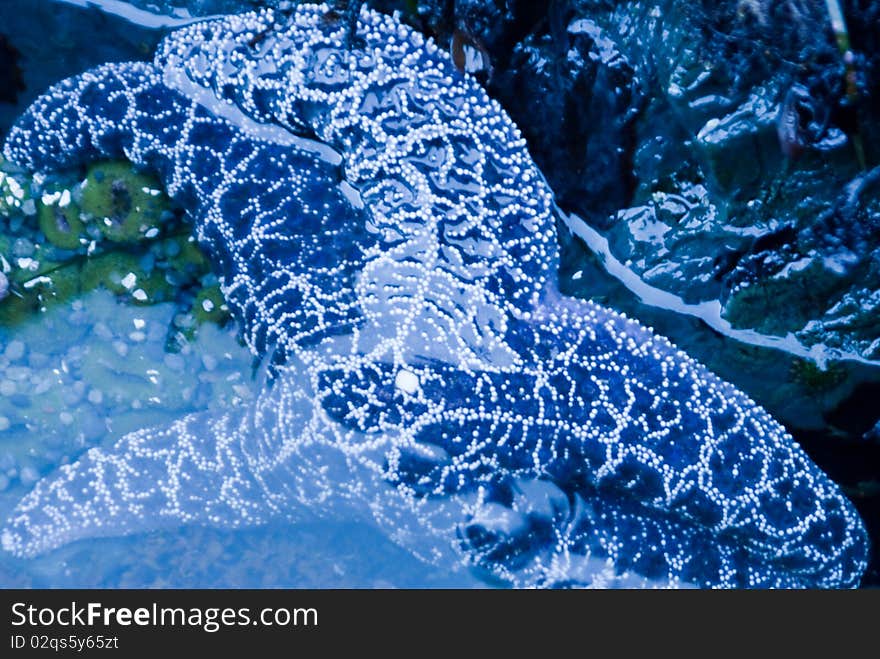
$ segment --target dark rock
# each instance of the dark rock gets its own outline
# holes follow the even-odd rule
[[[21,70],[18,64],[20,54],[16,48],[10,43],[5,35],[0,34],[0,103],[16,104],[19,93],[25,90],[25,86]]]

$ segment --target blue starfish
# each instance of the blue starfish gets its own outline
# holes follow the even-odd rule
[[[515,586],[596,586],[610,574],[707,587],[855,587],[866,565],[867,537],[853,506],[763,409],[643,326],[595,303],[562,298],[555,279],[558,260],[553,199],[515,125],[473,79],[456,71],[447,54],[389,16],[362,10],[353,49],[346,47],[346,26],[324,7],[303,6],[287,17],[268,10],[194,24],[169,35],[152,63],[109,64],[54,86],[22,116],[4,146],[8,159],[39,171],[71,166],[93,158],[121,155],[158,173],[194,216],[199,239],[223,276],[225,293],[253,353],[274,357],[275,375],[255,405],[216,416],[190,415],[167,427],[127,434],[110,450],[93,449],[40,482],[16,508],[1,536],[4,549],[28,557],[74,540],[193,523],[240,527],[278,518],[298,520],[330,516],[369,519],[426,561],[475,567]]]

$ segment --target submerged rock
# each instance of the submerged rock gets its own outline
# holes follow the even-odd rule
[[[21,70],[18,64],[20,54],[4,34],[0,34],[0,103],[14,104],[17,100],[18,94],[24,90],[25,86]]]

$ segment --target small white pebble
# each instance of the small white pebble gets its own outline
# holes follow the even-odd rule
[[[171,353],[167,353],[164,357],[164,362],[167,367],[172,370],[177,371],[182,371],[185,366],[185,360],[178,354]]]
[[[12,340],[7,346],[4,352],[6,358],[13,362],[22,358],[25,354],[25,344],[19,340]]]
[[[41,202],[46,206],[54,205],[61,197],[61,192],[44,192],[41,197]]]
[[[36,482],[39,478],[38,472],[32,467],[25,467],[21,470],[20,477],[20,481],[25,485],[31,485]]]

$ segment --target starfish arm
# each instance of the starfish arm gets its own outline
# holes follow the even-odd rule
[[[363,236],[364,212],[352,207],[339,183],[339,173],[319,154],[300,145],[286,129],[268,128],[228,109],[213,107],[208,99],[192,100],[169,86],[174,76],[147,62],[107,64],[58,83],[43,95],[19,118],[4,143],[4,155],[11,161],[30,170],[44,172],[73,167],[100,158],[123,158],[158,173],[170,194],[192,214],[200,244],[208,252],[224,282],[224,294],[250,348],[259,356],[274,351],[279,361],[288,342],[307,342],[349,331],[359,317],[352,290],[368,239]]]
[[[72,464],[61,467],[55,474],[42,480],[15,508],[0,536],[3,548],[17,556],[32,557],[78,539],[113,536],[179,526],[191,523],[229,528],[255,526],[282,515],[263,487],[263,480],[255,474],[255,469],[268,464],[255,440],[246,447],[243,437],[259,437],[259,430],[253,427],[253,417],[244,407],[216,417],[198,413],[184,417],[165,427],[139,430],[122,437],[111,449],[92,448]],[[287,509],[283,516],[291,518],[291,510]]]
[[[854,507],[776,421],[749,398],[640,324],[590,302],[559,298],[538,306],[528,318],[511,320],[503,337],[516,356],[508,363],[470,368],[426,360],[401,366],[371,364],[359,369],[324,372],[322,405],[336,422],[368,434],[393,425],[406,430],[388,454],[387,478],[418,501],[453,497],[469,501],[460,530],[462,545],[470,561],[519,586],[589,583],[590,570],[608,560],[619,570],[702,587],[856,587],[867,562],[868,537]]]
[[[126,157],[141,165],[146,145],[137,139],[141,131],[135,131],[134,123],[145,114],[151,114],[157,127],[174,111],[174,99],[165,94],[159,70],[144,61],[104,65],[58,83],[38,98],[18,120],[6,137],[3,153],[7,159],[33,171],[49,171],[73,167],[99,157],[119,158]],[[168,127],[168,141],[177,137],[173,127]],[[181,105],[192,105],[180,98]]]

